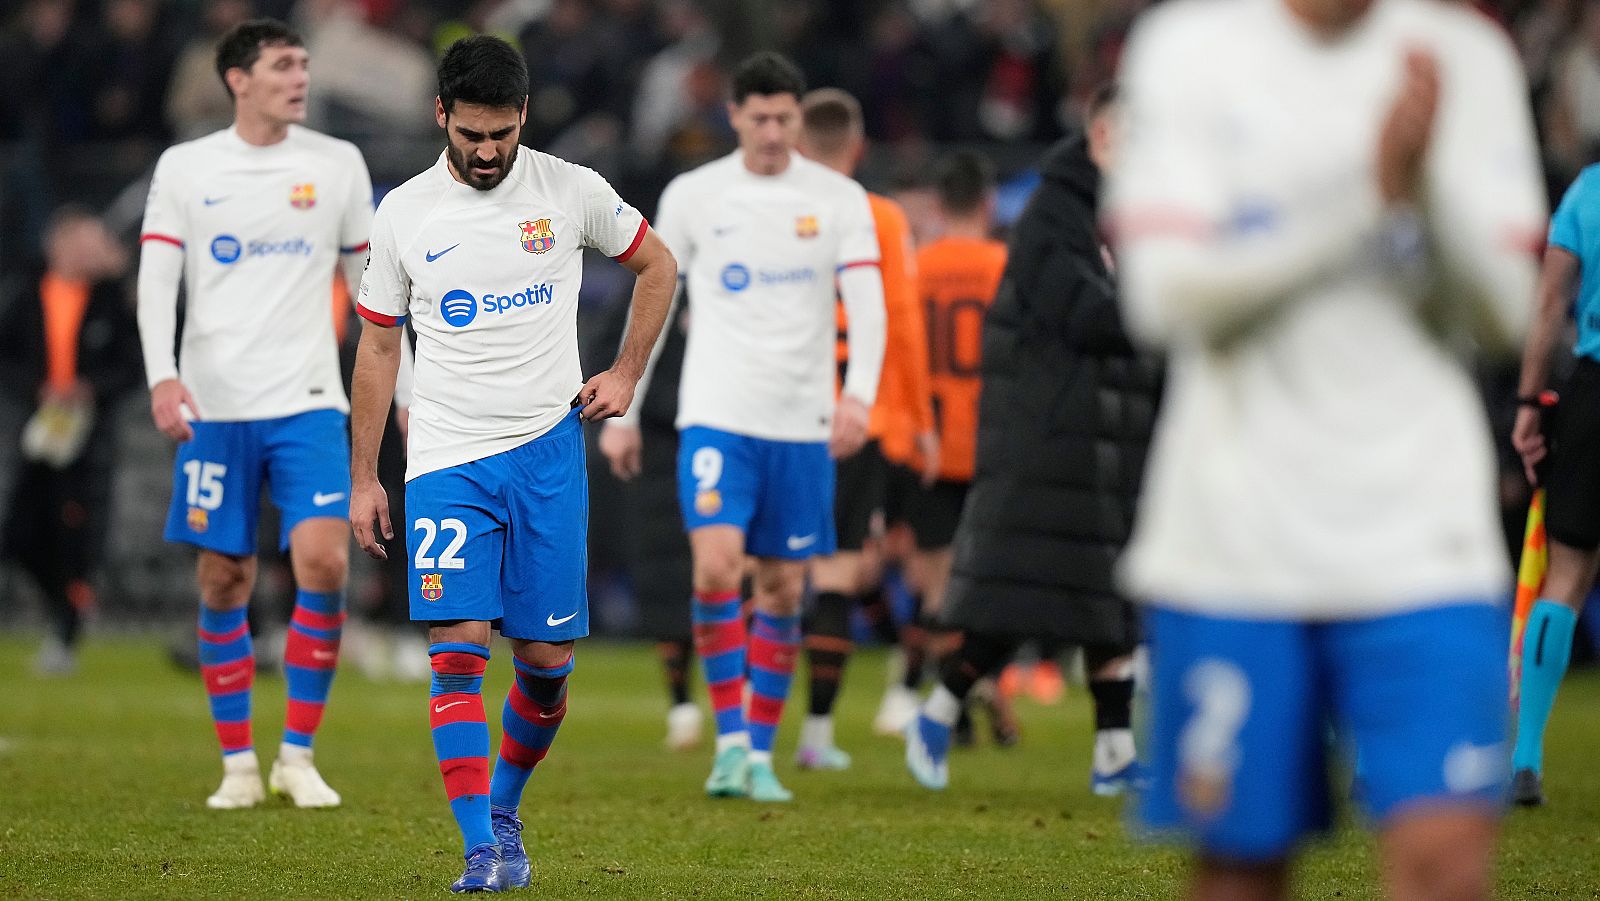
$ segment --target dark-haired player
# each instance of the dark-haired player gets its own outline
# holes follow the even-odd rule
[[[223,783],[206,803],[213,808],[250,808],[264,796],[249,720],[255,661],[245,615],[254,584],[258,502],[263,482],[282,517],[281,543],[289,552],[298,591],[285,653],[288,705],[284,738],[269,783],[302,807],[336,807],[341,800],[313,767],[311,746],[329,692],[338,652],[348,562],[346,404],[328,303],[331,279],[340,267],[350,287],[358,283],[372,215],[372,191],[365,163],[355,146],[302,128],[308,85],[308,56],[300,37],[278,21],[254,19],[226,34],[217,51],[217,70],[235,105],[232,127],[168,149],[157,163],[142,228],[138,318],[155,424],[179,444],[166,539],[198,547],[200,662],[225,761]],[[180,361],[175,361],[177,292],[181,281],[188,290]]]
[[[366,320],[354,378],[351,520],[359,545],[375,558],[386,556],[378,537],[393,538],[385,493],[376,476],[376,456],[401,355],[402,321],[409,317],[417,337],[409,430],[406,502],[412,620],[429,622],[432,677],[429,710],[433,741],[453,813],[463,836],[467,867],[451,891],[491,891],[528,885],[531,875],[517,811],[532,769],[546,756],[564,716],[574,641],[587,635],[586,546],[588,494],[580,423],[626,412],[668,309],[677,274],[672,256],[640,215],[596,172],[518,145],[526,110],[528,75],[523,55],[501,39],[479,35],[453,44],[440,63],[436,118],[448,141],[437,164],[388,193],[374,220],[371,256],[356,308]],[[585,246],[599,250],[637,274],[630,328],[615,366],[584,383],[579,364],[576,317]],[[493,623],[511,641],[516,675],[502,711],[503,735],[491,780],[489,734],[481,691]]]
[[[716,759],[705,789],[711,796],[787,802],[791,797],[772,769],[772,744],[793,675],[800,637],[799,610],[809,558],[835,551],[833,459],[855,453],[864,442],[883,355],[885,318],[877,239],[865,191],[851,179],[796,154],[805,82],[795,65],[775,53],[757,53],[736,68],[729,112],[741,145],[736,152],[677,177],[662,195],[658,219],[663,237],[683,264],[693,316],[680,386],[680,498],[693,556],[695,634],[717,721]],[[630,423],[612,423],[601,437],[615,472],[626,478],[638,470],[640,431]],[[849,374],[835,403],[835,299],[842,297],[849,317]],[[747,633],[738,592],[746,553],[756,558],[753,624]],[[747,663],[751,690],[747,716],[743,698]]]

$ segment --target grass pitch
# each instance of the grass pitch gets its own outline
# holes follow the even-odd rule
[[[899,743],[870,735],[869,725],[883,681],[883,655],[865,652],[852,662],[839,713],[839,741],[856,759],[849,773],[798,773],[789,765],[800,711],[793,704],[779,743],[779,773],[798,798],[786,807],[706,799],[700,791],[710,753],[670,754],[660,749],[665,704],[653,655],[644,647],[584,642],[571,686],[571,711],[551,756],[534,775],[523,810],[536,881],[527,898],[1168,898],[1176,894],[1184,868],[1178,853],[1129,841],[1118,802],[1091,797],[1085,777],[1091,737],[1087,699],[1077,690],[1058,708],[1021,703],[1024,743],[1007,751],[987,744],[954,756],[951,788],[939,795],[922,790],[903,772]],[[278,800],[251,811],[215,812],[203,806],[221,773],[203,691],[196,677],[174,670],[153,641],[91,642],[74,678],[44,682],[29,675],[30,641],[0,638],[0,898],[439,898],[461,869],[460,848],[431,749],[421,686],[370,683],[352,671],[339,675],[318,745],[318,766],[345,800],[338,811],[299,811]],[[1503,898],[1600,898],[1600,771],[1592,757],[1600,742],[1600,675],[1590,672],[1569,679],[1551,727],[1547,786],[1553,807],[1511,816],[1500,861]],[[1299,894],[1307,898],[1375,898],[1371,840],[1347,827],[1304,859]],[[256,682],[256,742],[266,767],[281,735],[284,688],[280,677]],[[509,651],[499,645],[485,690],[494,726],[509,677]]]

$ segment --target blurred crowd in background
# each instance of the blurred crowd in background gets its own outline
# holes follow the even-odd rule
[[[0,26],[0,315],[15,323],[20,305],[36,304],[40,274],[90,254],[94,273],[131,310],[131,268],[150,169],[165,146],[228,126],[232,106],[214,70],[214,40],[233,25],[260,14],[281,18],[303,32],[313,60],[309,126],[353,141],[364,150],[379,195],[432,163],[442,146],[433,117],[434,61],[455,39],[483,31],[504,37],[523,48],[532,77],[524,143],[595,168],[648,215],[671,176],[733,150],[735,141],[724,110],[726,72],[750,50],[774,47],[798,61],[813,86],[840,86],[861,100],[871,149],[860,175],[869,188],[894,195],[906,205],[918,240],[933,221],[922,176],[941,153],[959,146],[988,154],[1001,174],[1000,223],[1015,218],[1036,179],[1031,169],[1049,143],[1076,128],[1082,104],[1115,70],[1130,24],[1150,0],[8,0]],[[140,380],[121,376],[96,406],[95,459],[108,477],[100,493],[48,495],[9,520],[11,558],[36,557],[40,518],[70,520],[73,503],[108,510],[106,565],[67,590],[75,607],[117,624],[190,621],[193,593],[189,551],[161,543],[161,522],[171,487],[171,444],[153,430]],[[1600,151],[1600,0],[1503,0],[1476,4],[1510,32],[1525,60],[1553,197]],[[629,631],[628,584],[616,548],[620,517],[608,508],[605,467],[597,466],[593,565],[597,631]],[[580,328],[592,334],[626,300],[627,280],[599,262],[587,274]],[[0,396],[0,436],[15,444],[23,422],[50,388],[8,377]],[[26,600],[48,578],[17,579],[13,568],[0,578],[0,624],[14,625],[37,615]],[[1509,452],[1504,495],[1510,532],[1516,534],[1527,495]],[[377,606],[383,579],[357,572],[351,589],[355,609]],[[107,333],[108,355],[138,361],[132,327]],[[0,448],[0,468],[27,481],[16,448]],[[1491,403],[1499,436],[1507,435],[1514,406]],[[275,584],[269,568],[259,592],[285,594],[286,574]],[[23,354],[34,330],[8,340],[7,354]],[[70,583],[75,571],[68,560],[57,575]],[[358,328],[341,331],[350,346]]]

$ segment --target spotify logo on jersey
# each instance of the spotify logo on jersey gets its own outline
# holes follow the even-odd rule
[[[440,305],[441,314],[447,323],[458,328],[464,327],[474,320],[477,310],[476,298],[467,291],[456,289],[447,293],[441,298]]]
[[[536,283],[512,293],[502,294],[490,291],[476,297],[466,290],[456,289],[444,294],[439,303],[440,313],[447,323],[457,328],[463,328],[472,323],[480,311],[487,315],[505,315],[532,308],[552,306],[555,302],[554,284]]]

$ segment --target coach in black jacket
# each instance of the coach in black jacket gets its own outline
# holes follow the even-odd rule
[[[1117,793],[1135,776],[1129,711],[1132,688],[1130,655],[1139,638],[1135,609],[1115,589],[1114,564],[1129,536],[1161,384],[1159,363],[1135,350],[1120,321],[1111,264],[1096,226],[1100,171],[1111,148],[1114,94],[1104,90],[1091,108],[1089,131],[1056,144],[1041,163],[1042,183],[1014,229],[1005,277],[984,325],[976,472],[955,538],[953,567],[943,619],[967,633],[962,651],[944,666],[942,686],[923,708],[939,714],[941,689],[961,698],[975,679],[1002,666],[1022,640],[1042,636],[1084,646],[1096,708],[1097,739],[1093,782],[1097,793]]]

